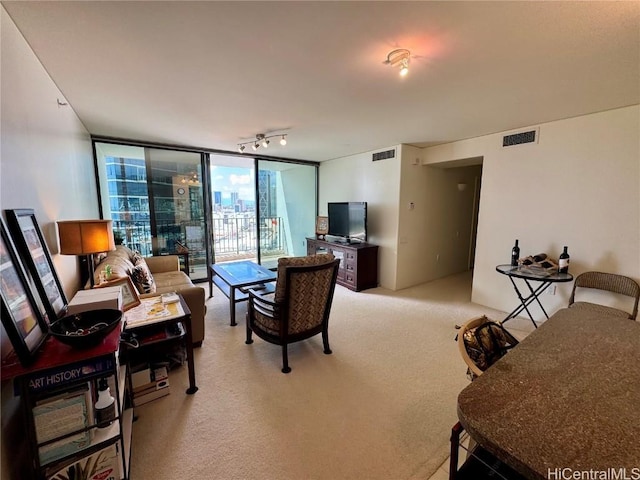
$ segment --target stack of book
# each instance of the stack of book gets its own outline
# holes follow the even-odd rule
[[[38,444],[42,444],[39,448],[40,463],[44,465],[70,454],[80,451],[90,444],[92,437],[93,431],[88,429],[93,423],[93,410],[91,390],[89,382],[79,387],[67,390],[55,395],[37,401],[33,409],[33,415]],[[54,439],[63,437],[59,440],[50,442]]]
[[[168,371],[166,366],[160,366],[156,367],[148,367],[131,374],[133,393],[134,406],[139,406],[161,397],[168,395],[170,392],[170,388],[168,376]]]

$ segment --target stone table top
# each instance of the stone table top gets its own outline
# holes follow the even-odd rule
[[[558,471],[566,468],[572,471],[602,471],[626,468],[627,477],[605,477],[614,478],[640,478],[640,322],[564,308],[555,314],[461,392],[458,398],[458,416],[462,425],[478,443],[528,478],[532,479],[563,478]],[[606,478],[601,476],[582,477],[577,478]]]

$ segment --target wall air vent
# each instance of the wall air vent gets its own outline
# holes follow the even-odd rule
[[[377,161],[391,158],[395,158],[395,148],[390,150],[378,152],[372,154],[372,161]]]
[[[525,131],[503,136],[503,142],[502,146],[506,147],[524,144],[537,143],[539,134],[539,129],[533,129],[535,130]]]

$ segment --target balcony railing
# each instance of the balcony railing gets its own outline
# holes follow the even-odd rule
[[[257,237],[255,216],[239,217],[214,218],[211,223],[214,243],[213,248],[217,261],[253,257],[257,256]],[[190,253],[190,262],[195,266],[206,261],[205,227],[204,222],[159,222],[156,227],[157,233],[156,254],[175,252],[175,242],[178,241],[187,247]],[[115,220],[113,224],[114,237],[122,239],[123,244],[145,256],[154,254],[153,250],[150,223],[137,221]],[[281,255],[286,253],[285,228],[281,217],[265,217],[260,220],[259,241],[263,255]]]

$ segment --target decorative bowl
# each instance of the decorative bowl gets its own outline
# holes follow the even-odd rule
[[[74,348],[81,349],[91,348],[97,345],[111,332],[119,325],[122,317],[122,311],[114,309],[97,309],[76,314],[64,317],[52,323],[49,327],[50,334],[60,341]]]

